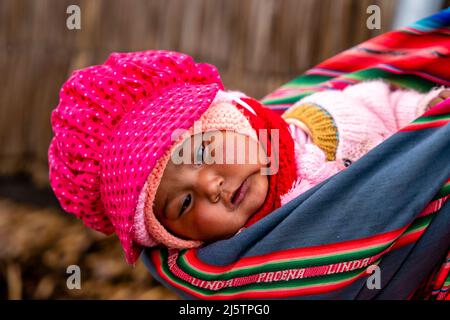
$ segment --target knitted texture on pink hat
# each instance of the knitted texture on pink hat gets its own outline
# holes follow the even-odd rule
[[[170,248],[176,248],[181,249],[197,247],[201,245],[202,241],[188,240],[182,239],[169,232],[157,219],[153,211],[154,198],[165,168],[173,151],[187,138],[194,134],[194,127],[192,127],[177,139],[178,140],[166,154],[160,159],[147,180],[145,187],[141,193],[136,211],[135,222],[135,238],[136,242],[144,246],[150,247],[160,244]],[[236,106],[234,100],[236,97],[243,96],[243,94],[234,92],[225,92],[220,90],[208,110],[203,114],[198,122],[199,128],[201,132],[220,130],[224,130],[237,132],[257,140],[257,136],[255,131],[248,120]]]
[[[61,89],[59,103],[51,117],[54,134],[49,150],[50,183],[63,209],[77,216],[89,227],[107,234],[116,233],[120,240],[128,262],[134,264],[143,248],[134,242],[134,218],[139,195],[149,175],[158,161],[172,146],[171,135],[175,129],[189,129],[211,104],[219,89],[223,88],[217,69],[209,64],[197,63],[188,55],[167,51],[146,51],[129,53],[112,53],[104,64],[75,71]]]

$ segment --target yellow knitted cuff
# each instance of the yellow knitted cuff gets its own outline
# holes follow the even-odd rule
[[[337,127],[331,115],[327,111],[316,104],[312,103],[301,103],[290,108],[281,116],[285,119],[296,119],[304,123],[308,128],[311,133],[311,138],[314,144],[318,146],[325,154],[328,161],[332,161],[335,160],[339,140]]]

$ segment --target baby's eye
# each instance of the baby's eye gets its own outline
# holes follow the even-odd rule
[[[192,198],[192,197],[189,193],[182,201],[182,203],[179,214],[181,216],[184,212],[189,206],[191,202]]]

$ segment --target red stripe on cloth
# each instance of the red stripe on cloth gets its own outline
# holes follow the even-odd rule
[[[450,197],[450,195],[448,195],[433,201],[428,204],[422,211],[418,217],[418,218],[426,216],[434,213],[439,210]],[[449,181],[445,182],[448,183]]]
[[[450,98],[434,106],[423,114],[422,116],[435,116],[439,115],[450,114]]]
[[[434,33],[429,33],[426,37],[416,36],[409,34],[401,32],[395,32],[395,31],[383,35],[382,37],[376,37],[370,40],[363,43],[362,45],[370,44],[371,45],[376,45],[387,49],[391,48],[395,48],[395,50],[400,50],[404,48],[409,49],[416,49],[426,48],[431,46],[435,43],[439,45],[446,45],[446,46],[450,44],[448,37],[440,34]]]
[[[420,229],[405,235],[399,238],[392,247],[392,250],[399,249],[399,248],[412,243],[418,240],[421,236],[424,233],[425,229]]]
[[[430,128],[439,127],[443,126],[450,122],[450,118],[449,120],[439,120],[425,123],[421,123],[413,124],[407,126],[399,130],[399,132],[403,132],[419,130]]]
[[[439,290],[444,287],[444,284],[448,275],[450,271],[450,263],[448,262],[446,263],[445,263],[441,270],[439,272],[436,278],[434,283],[433,290]]]
[[[448,78],[448,74],[450,71],[450,62],[448,57],[437,57],[435,51],[445,55],[450,52],[450,38],[445,36],[431,33],[424,37],[417,36],[401,32],[391,32],[372,39],[327,60],[319,64],[314,68],[322,68],[337,71],[343,73],[350,73],[363,70],[368,68],[375,67],[379,64],[389,64],[400,69],[405,73],[418,72],[430,75],[443,81]],[[401,55],[367,52],[362,49],[371,49],[376,50],[401,52]]]

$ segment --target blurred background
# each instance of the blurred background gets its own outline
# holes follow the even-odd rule
[[[73,70],[90,65],[103,63],[111,52],[162,49],[180,51],[193,56],[196,61],[212,63],[218,67],[226,88],[240,90],[256,98],[260,98],[319,62],[367,39],[434,13],[450,4],[449,0],[92,0],[0,0],[0,73],[2,77],[0,88],[0,299],[177,299],[177,297],[154,281],[140,262],[132,268],[125,263],[118,240],[90,230],[77,219],[61,210],[49,187],[48,180],[47,149],[51,139],[50,112],[57,104],[60,87]],[[69,30],[66,26],[68,5],[79,5],[81,16],[81,30]],[[81,289],[68,290],[66,268],[70,265],[78,265],[81,269]],[[378,5],[381,13],[381,29],[369,30],[366,26],[369,5]]]

